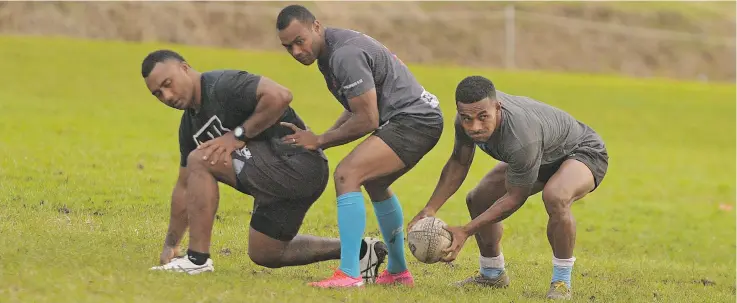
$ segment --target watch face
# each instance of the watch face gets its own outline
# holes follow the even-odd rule
[[[236,137],[241,137],[243,134],[243,128],[241,127],[237,127],[234,132]]]

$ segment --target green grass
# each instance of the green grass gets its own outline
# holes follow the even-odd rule
[[[247,258],[247,230],[253,201],[224,186],[212,247],[217,272],[195,277],[147,272],[156,263],[167,224],[170,192],[176,178],[178,159],[177,132],[180,113],[163,106],[147,92],[139,73],[140,60],[150,51],[163,45],[55,39],[4,37],[0,39],[0,275],[0,302],[169,302],[182,300],[201,302],[231,301],[318,302],[349,301],[371,302],[444,301],[469,302],[542,301],[551,275],[551,252],[545,237],[546,214],[539,196],[532,197],[524,207],[505,222],[504,250],[513,284],[508,290],[469,289],[457,290],[446,285],[475,273],[478,251],[471,238],[454,266],[420,264],[407,254],[419,286],[412,290],[371,287],[361,291],[325,291],[308,288],[304,283],[326,276],[338,262],[272,270],[256,266]],[[528,95],[565,109],[600,132],[608,144],[611,160],[608,175],[599,190],[573,206],[578,225],[574,293],[577,301],[618,302],[735,302],[735,212],[719,210],[719,204],[735,205],[735,86],[580,75],[565,75],[411,66],[424,85],[440,97],[449,126],[453,115],[453,91],[458,81],[471,73],[491,76],[500,89],[515,94]],[[331,125],[341,108],[328,93],[316,67],[302,67],[284,53],[272,54],[175,46],[197,69],[240,68],[269,76],[293,90],[296,97],[293,105],[315,130],[320,131]],[[452,127],[447,127],[440,143],[421,164],[393,186],[402,201],[407,221],[426,203],[452,147]],[[479,153],[466,183],[438,215],[450,225],[468,222],[463,196],[495,162]],[[337,237],[334,195],[332,185],[309,213],[302,232]],[[328,151],[332,169],[354,144]],[[369,206],[367,230],[376,236],[379,229]],[[233,253],[227,256],[217,253],[225,247]]]

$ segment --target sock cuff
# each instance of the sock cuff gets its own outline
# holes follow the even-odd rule
[[[363,196],[361,192],[349,192],[344,194],[337,197],[337,203],[339,206],[342,205],[349,205],[359,203],[363,203]],[[358,198],[360,199],[355,199]]]
[[[381,216],[389,214],[395,211],[401,207],[398,200],[396,195],[392,195],[389,199],[382,201],[372,203],[374,209],[377,216]]]
[[[574,263],[576,259],[575,257],[571,257],[570,259],[559,259],[553,256],[552,261],[552,262],[554,266],[565,267],[573,267]]]
[[[495,257],[489,257],[479,256],[479,263],[481,268],[494,268],[503,269],[505,264],[504,263],[504,258],[503,254],[500,253],[500,255]]]

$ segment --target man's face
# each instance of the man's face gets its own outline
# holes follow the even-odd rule
[[[489,98],[485,98],[474,103],[466,104],[456,101],[457,110],[461,120],[461,124],[466,134],[476,142],[487,142],[494,131],[497,125],[498,113],[500,109],[500,103],[497,101],[493,101]]]
[[[192,107],[194,102],[194,84],[192,79],[188,73],[190,67],[187,63],[174,60],[167,60],[156,64],[147,78],[145,78],[146,85],[153,95],[157,97],[161,102],[173,108],[183,110]]]
[[[320,42],[322,38],[320,35],[320,25],[319,21],[316,21],[311,24],[304,24],[298,20],[294,19],[285,29],[279,31],[278,35],[281,43],[290,54],[298,61],[304,65],[308,66],[314,63],[319,52]]]

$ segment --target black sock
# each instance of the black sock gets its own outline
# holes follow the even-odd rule
[[[361,242],[361,246],[360,251],[359,260],[364,258],[364,257],[366,254],[368,249],[367,244],[363,239]]]
[[[189,249],[187,251],[188,259],[193,263],[196,265],[201,265],[205,264],[208,259],[209,259],[210,255],[209,253],[202,253],[194,251],[193,251]]]

